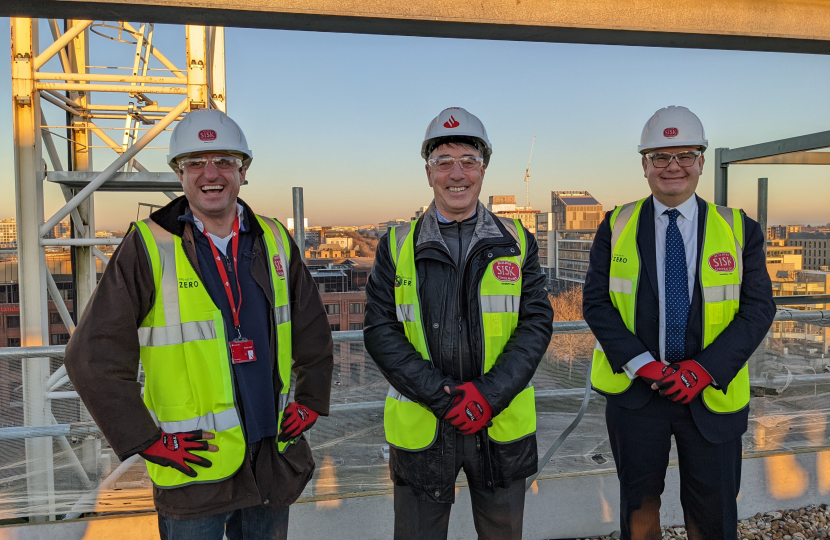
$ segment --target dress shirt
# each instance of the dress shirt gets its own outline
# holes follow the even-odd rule
[[[659,308],[659,322],[660,360],[665,362],[666,321],[665,312],[665,263],[666,235],[669,222],[669,217],[664,213],[671,208],[653,198],[654,208],[657,276]],[[697,264],[697,243],[698,209],[697,200],[694,193],[690,198],[676,207],[680,214],[677,220],[677,225],[682,236],[685,249],[689,295],[690,303],[693,295]],[[636,378],[636,371],[645,364],[654,360],[653,356],[647,352],[633,358],[623,368],[630,379]]]

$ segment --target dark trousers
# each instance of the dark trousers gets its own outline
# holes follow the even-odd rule
[[[525,494],[524,479],[516,480],[507,487],[498,487],[493,491],[484,487],[479,455],[476,446],[476,435],[463,436],[458,434],[456,438],[456,475],[463,468],[467,477],[472,505],[474,524],[479,540],[521,540]],[[412,488],[399,482],[394,486],[394,509],[395,515],[394,540],[447,540],[449,521],[452,504],[422,500]]]
[[[741,457],[741,437],[718,445],[703,438],[694,422],[688,407],[656,395],[641,409],[627,409],[607,403],[606,419],[610,442],[620,482],[620,515],[622,540],[661,540],[659,512],[671,445],[670,437],[674,436],[678,454],[680,478],[680,497],[689,540],[735,540],[737,536],[737,497],[740,487]]]
[[[259,505],[228,512],[220,513],[194,520],[180,520],[158,515],[159,530],[161,540],[228,540],[287,540],[289,507],[274,509]],[[254,473],[256,475],[256,459],[261,448],[261,440],[247,446]]]

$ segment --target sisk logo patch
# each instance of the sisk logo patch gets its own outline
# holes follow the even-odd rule
[[[284,278],[285,274],[283,266],[280,257],[277,255],[273,255],[273,264],[276,272],[278,276]]]
[[[676,137],[679,133],[679,132],[678,128],[674,127],[670,127],[665,129],[664,129],[663,133],[664,137],[668,138],[672,138]]]
[[[492,266],[492,271],[495,278],[502,282],[517,282],[520,277],[520,268],[515,262],[507,261],[495,261]]]
[[[736,266],[736,262],[731,253],[725,252],[720,252],[709,257],[708,262],[711,269],[717,272],[731,272],[735,270]]]
[[[453,116],[450,116],[449,120],[442,125],[446,128],[451,129],[458,127],[461,124],[456,120],[455,120]]]
[[[397,288],[403,286],[408,286],[412,285],[412,283],[411,279],[405,278],[399,275],[395,275],[395,287]]]
[[[214,141],[217,137],[217,133],[213,130],[208,129],[206,130],[201,130],[198,135],[199,139],[202,141]]]

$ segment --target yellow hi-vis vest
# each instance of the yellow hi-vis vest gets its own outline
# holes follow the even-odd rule
[[[744,224],[742,211],[708,203],[706,213],[698,219],[705,219],[705,236],[698,263],[698,277],[703,295],[703,348],[708,347],[729,324],[739,310],[740,289],[743,271],[742,255],[744,240]],[[641,265],[637,244],[637,233],[641,209],[646,198],[616,208],[610,219],[612,252],[609,285],[609,290],[613,305],[617,308],[628,330],[635,334],[636,301],[641,272]],[[706,408],[717,413],[734,413],[749,405],[750,393],[748,368],[745,364],[728,386],[726,394],[710,385],[703,391],[702,398]],[[632,382],[625,373],[615,373],[598,340],[594,350],[591,377],[593,388],[604,394],[620,394],[628,390]]]
[[[155,485],[161,488],[174,488],[190,484],[217,482],[232,476],[241,466],[247,448],[234,393],[233,372],[222,312],[212,300],[181,245],[182,240],[148,219],[135,224],[144,245],[153,274],[155,290],[154,304],[138,329],[141,359],[145,375],[144,402],[155,422],[167,433],[184,432],[200,429],[214,433],[217,452],[194,452],[212,461],[210,468],[195,467],[199,476],[191,478],[172,468],[147,462],[148,473]],[[287,403],[291,376],[291,327],[288,278],[289,258],[285,247],[290,245],[284,228],[273,219],[255,216],[263,229],[275,301],[274,313],[278,347],[278,372],[282,385],[278,401],[278,426]],[[280,452],[285,451],[286,443],[279,443]]]
[[[503,220],[504,224],[520,244],[520,253],[516,256],[495,258],[489,264],[482,278],[479,297],[484,349],[484,372],[489,371],[494,365],[517,326],[522,286],[522,267],[526,251],[525,231],[518,220]],[[395,284],[395,298],[397,318],[404,326],[406,337],[425,361],[431,361],[422,319],[415,262],[414,235],[416,221],[390,229],[389,242],[392,259],[396,269]],[[429,448],[437,438],[438,420],[430,409],[405,397],[390,385],[384,408],[384,424],[387,441],[396,448],[413,451]],[[528,386],[513,399],[509,406],[492,420],[493,425],[488,431],[490,438],[499,443],[513,442],[536,432],[535,396],[533,386]]]

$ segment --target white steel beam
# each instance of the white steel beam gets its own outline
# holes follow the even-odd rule
[[[152,47],[151,54],[155,57],[169,70],[175,75],[179,77],[186,77],[185,72],[179,69],[159,51],[158,51],[156,47]],[[126,21],[122,23],[123,27],[129,31],[135,33],[138,31]]]
[[[108,84],[74,83],[53,83],[37,82],[36,86],[38,90],[65,90],[82,92],[98,91],[124,93],[131,93],[135,91],[135,87],[126,85]],[[159,86],[150,86],[141,88],[144,93],[148,93],[183,95],[188,93],[187,88],[181,87]]]
[[[159,84],[187,84],[187,77],[172,77],[158,76],[136,75],[102,74],[74,73],[52,73],[38,72],[34,75],[36,80],[86,81],[103,82],[132,83]]]
[[[74,25],[43,52],[36,57],[34,61],[34,65],[33,69],[36,70],[41,67],[56,54],[67,45],[78,35],[92,24],[93,20],[76,21]]]
[[[187,62],[187,93],[191,109],[204,108],[208,107],[208,100],[209,96],[207,70],[208,63],[207,58],[207,42],[206,27],[187,25],[186,30]]]
[[[13,117],[18,256],[19,277],[21,346],[26,347],[45,346],[48,335],[45,256],[39,242],[40,237],[39,228],[43,220],[43,185],[41,177],[40,112],[40,98],[34,87],[35,58],[37,54],[38,38],[36,21],[25,18],[11,18],[12,55]],[[47,515],[54,515],[54,484],[52,438],[30,438],[25,441],[27,493],[29,506],[33,508],[47,508]],[[51,410],[46,395],[46,382],[50,375],[50,358],[33,358],[22,361],[24,404],[24,426],[46,426],[51,424]],[[42,521],[43,515],[31,517],[33,521]]]
[[[176,107],[149,130],[129,149],[120,156],[93,180],[40,228],[43,236],[65,217],[84,200],[106,181],[119,169],[173,122],[181,114],[189,108],[189,103],[186,98]]]
[[[224,27],[211,27],[210,36],[210,96],[215,108],[223,112],[227,113],[226,87],[225,61],[225,31]]]

